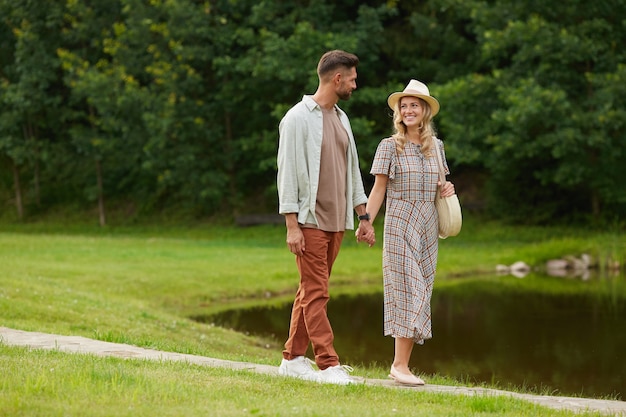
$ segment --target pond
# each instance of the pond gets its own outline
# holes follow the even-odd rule
[[[623,277],[585,280],[532,275],[521,279],[508,276],[485,279],[458,279],[435,286],[432,302],[433,338],[414,348],[410,365],[421,374],[438,374],[464,381],[495,384],[502,388],[523,387],[554,395],[607,396],[623,399],[626,392],[626,308]],[[335,346],[342,363],[358,366],[390,366],[393,354],[393,339],[382,335],[382,293],[353,296],[331,295],[328,312],[335,334]],[[277,362],[288,331],[291,303],[278,306],[261,306],[247,309],[225,311],[216,315],[194,319],[273,339],[277,347]]]

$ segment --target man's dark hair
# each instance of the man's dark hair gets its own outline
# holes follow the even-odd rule
[[[333,72],[340,68],[351,69],[349,68],[357,67],[359,63],[359,59],[356,55],[340,50],[334,50],[327,52],[321,57],[317,68],[317,72],[320,79],[332,72]]]

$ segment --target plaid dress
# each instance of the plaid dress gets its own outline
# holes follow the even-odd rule
[[[382,140],[378,146],[370,172],[374,175],[383,174],[388,176],[386,195],[386,208],[384,224],[383,257],[384,303],[384,335],[413,339],[415,343],[423,344],[424,340],[432,337],[430,304],[436,269],[438,250],[438,217],[434,202],[437,189],[438,175],[437,158],[425,158],[421,151],[421,146],[408,142],[403,153],[397,154],[393,138],[387,138]],[[447,171],[444,154],[442,149],[442,160]],[[441,150],[444,144],[436,138],[439,142]]]

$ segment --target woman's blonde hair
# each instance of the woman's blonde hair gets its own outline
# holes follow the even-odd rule
[[[434,145],[433,140],[433,136],[436,136],[436,131],[432,119],[432,111],[430,106],[425,100],[418,98],[424,110],[423,114],[423,118],[419,128],[421,146],[421,150],[425,157],[429,157],[435,156],[430,152]],[[402,153],[408,140],[406,136],[407,131],[407,127],[402,121],[402,117],[400,111],[400,104],[401,100],[398,100],[394,108],[393,121],[394,132],[392,136],[395,142],[397,152]]]

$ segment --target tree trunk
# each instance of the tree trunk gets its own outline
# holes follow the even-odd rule
[[[591,204],[592,214],[595,219],[599,218],[600,214],[601,214],[599,193],[594,189],[591,194]]]
[[[16,203],[16,207],[19,220],[22,220],[24,214],[22,196],[22,191],[20,181],[20,176],[19,169],[16,163],[13,160],[13,169],[14,183]]]
[[[99,216],[99,223],[101,227],[106,226],[106,220],[104,200],[103,182],[102,175],[102,165],[99,157],[96,155],[95,159],[97,182],[98,208]],[[93,131],[96,131],[93,121],[95,118],[95,112],[93,106],[89,105],[89,112],[92,120],[91,125]]]
[[[236,218],[239,213],[239,210],[237,202],[237,197],[236,175],[233,158],[234,158],[233,145],[232,122],[230,111],[225,111],[225,130],[226,138],[225,142],[226,164],[229,180],[229,192],[230,198],[229,205],[233,210],[233,214]]]
[[[34,176],[35,200],[37,207],[41,207],[40,183],[40,170],[39,161],[37,158],[34,162]]]
[[[598,191],[598,181],[591,183],[590,199],[591,209],[592,216],[596,219],[598,219],[600,215],[601,205],[601,200],[600,195]],[[589,160],[589,165],[597,172],[600,168],[600,164],[599,151],[596,149],[588,149],[587,153]]]
[[[102,177],[102,169],[101,162],[97,157],[96,160],[97,185],[98,200],[99,220],[101,227],[106,226],[106,220],[104,202],[103,184]]]
[[[34,179],[33,177],[34,184],[35,202],[39,208],[41,206],[40,187],[40,176],[39,153],[39,149],[38,144],[36,138],[37,135],[33,128],[33,124],[29,122],[23,126],[23,132],[26,142],[32,144],[33,150],[33,161]]]

